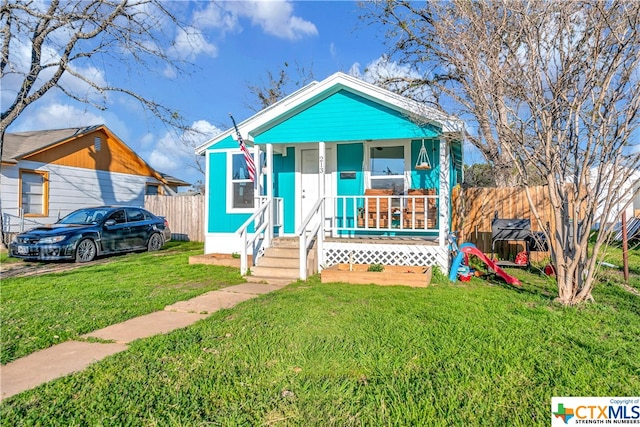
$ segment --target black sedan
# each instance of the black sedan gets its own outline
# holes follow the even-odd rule
[[[97,256],[122,252],[142,250],[154,251],[161,249],[165,242],[171,240],[171,231],[165,218],[157,216],[142,208],[132,207],[103,206],[76,210],[52,225],[35,228],[17,235],[10,244],[10,256],[31,260],[49,261],[60,260],[74,260],[81,263],[91,261]]]

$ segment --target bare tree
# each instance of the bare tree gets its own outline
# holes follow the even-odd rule
[[[502,43],[509,44],[509,39],[496,44],[498,37],[517,37],[517,33],[510,34],[508,24],[497,15],[504,12],[477,2],[433,2],[419,3],[408,0],[396,1],[391,0],[373,3],[367,14],[367,18],[383,23],[387,29],[393,55],[403,63],[411,65],[415,72],[404,75],[391,75],[376,83],[395,90],[401,88],[400,94],[413,98],[416,93],[430,95],[417,100],[433,103],[437,107],[465,119],[473,131],[468,134],[468,138],[493,168],[497,187],[513,186],[518,182],[513,172],[512,159],[502,150],[496,128],[507,125],[507,117],[500,117],[493,114],[493,109],[500,98],[508,97],[507,88],[497,86],[502,72],[501,59],[505,49]],[[491,21],[485,23],[480,19],[493,14]]]
[[[75,100],[103,110],[107,109],[107,93],[124,94],[138,101],[145,109],[173,128],[185,128],[181,117],[176,111],[144,95],[133,86],[111,84],[107,74],[109,66],[122,70],[127,67],[130,74],[161,73],[167,70],[186,72],[187,62],[170,53],[177,50],[172,44],[170,27],[189,35],[193,29],[184,24],[168,7],[169,3],[158,0],[84,0],[66,1],[52,0],[48,2],[20,0],[2,0],[0,7],[0,77],[3,88],[3,106],[0,116],[0,156],[6,130],[28,106],[36,102],[53,89]],[[178,46],[185,50],[189,46]]]
[[[167,28],[172,26],[189,33],[190,29],[166,7],[167,3],[157,0],[88,0],[65,1],[53,0],[47,3],[32,1],[4,1],[0,9],[0,20],[2,27],[0,74],[6,89],[16,87],[12,102],[3,109],[0,118],[0,132],[4,132],[8,127],[28,106],[41,98],[52,89],[57,89],[73,99],[102,110],[106,108],[106,94],[110,92],[125,94],[137,100],[148,110],[167,123],[181,126],[180,116],[176,112],[131,88],[111,85],[96,69],[98,64],[112,64],[120,68],[130,66],[129,70],[139,74],[144,68],[145,72],[162,73],[166,67],[183,70],[186,63],[169,54],[172,42],[168,37]],[[21,57],[21,50],[29,51],[29,58]]]
[[[525,145],[509,143],[503,144],[524,182],[528,179],[527,165],[534,165],[547,182],[556,227],[552,229],[544,223],[545,230],[550,237],[552,258],[556,267],[560,301],[571,305],[590,298],[598,267],[598,255],[618,219],[616,207],[628,205],[635,195],[632,184],[625,188],[624,183],[640,166],[640,145],[634,135],[640,123],[640,9],[633,2],[601,2],[593,1],[541,4],[524,4],[512,11],[522,27],[521,44],[512,46],[510,64],[512,72],[503,80],[522,101],[502,107],[513,126],[502,129],[507,141],[514,141],[526,134],[535,135],[534,140],[524,139]],[[590,232],[597,221],[601,224],[592,253],[588,253]]]
[[[635,195],[632,185],[622,185],[640,165],[639,145],[637,139],[640,99],[640,9],[631,1],[602,2],[598,0],[564,2],[552,1],[472,1],[455,0],[448,2],[428,2],[423,7],[409,1],[379,2],[372,15],[390,25],[396,53],[419,69],[424,69],[420,79],[412,79],[410,85],[430,85],[439,106],[457,107],[474,129],[469,139],[496,168],[496,183],[500,186],[515,184],[532,185],[532,180],[541,178],[546,182],[553,211],[553,223],[542,223],[539,212],[534,212],[550,243],[552,260],[556,268],[560,302],[572,305],[590,299],[598,268],[598,257],[616,220],[617,208],[629,203]],[[590,253],[589,237],[596,222],[602,226]]]
[[[299,65],[296,65],[295,75],[289,71],[289,65],[286,61],[283,66],[275,73],[271,71],[266,71],[266,81],[262,80],[257,83],[248,85],[249,93],[255,97],[257,102],[252,102],[246,105],[252,111],[257,112],[275,103],[296,90],[309,83],[314,80],[312,68],[307,69]]]

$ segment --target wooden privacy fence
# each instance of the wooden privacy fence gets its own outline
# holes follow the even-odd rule
[[[180,241],[193,241],[204,242],[204,196],[200,195],[180,196],[170,196],[154,195],[152,196],[145,196],[145,208],[157,215],[166,217],[172,232],[172,239]]]
[[[453,207],[452,227],[460,232],[459,236],[460,242],[470,242],[474,244],[485,253],[491,253],[492,229],[492,221],[497,211],[498,218],[505,218],[530,219],[532,232],[541,231],[527,198],[524,188],[469,188],[462,190],[458,185],[452,195]],[[544,223],[550,222],[553,230],[554,220],[546,186],[529,187],[533,202]]]
[[[529,206],[524,188],[469,188],[463,190],[458,186],[453,189],[452,198],[452,228],[460,232],[460,242],[472,242],[485,253],[491,253],[492,221],[497,210],[499,218],[531,219],[532,231],[541,231]],[[155,214],[166,217],[169,222],[173,239],[185,241],[204,241],[204,195],[192,196],[145,196],[145,207]],[[532,199],[544,223],[548,222],[553,226],[554,222],[545,186],[530,187]]]

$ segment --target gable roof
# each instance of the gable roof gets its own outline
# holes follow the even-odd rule
[[[48,130],[30,131],[11,133],[6,133],[3,142],[2,162],[15,164],[20,160],[30,155],[74,138],[82,136],[92,132],[104,125],[95,125],[81,128],[72,128]]]
[[[154,173],[156,179],[168,185],[177,186],[188,186],[190,183],[160,172],[152,168],[139,156],[119,138],[104,125],[100,124],[91,126],[48,130],[30,131],[10,133],[6,133],[2,142],[3,146],[1,162],[7,164],[16,164],[21,160],[26,159],[38,153],[48,150],[99,130],[103,131],[115,139],[134,155]]]
[[[158,172],[159,174],[162,178],[168,185],[179,186],[190,186],[191,184],[185,181],[167,174],[160,172]]]
[[[319,82],[315,81],[261,111],[244,121],[238,124],[238,129],[245,140],[252,142],[252,133],[263,130],[289,117],[303,109],[341,90],[353,93],[407,115],[418,117],[441,128],[446,133],[455,133],[463,131],[463,123],[460,119],[372,84],[340,72],[338,72]],[[230,136],[235,139],[235,129],[230,128],[202,144],[195,150],[197,154],[202,155],[210,147]]]

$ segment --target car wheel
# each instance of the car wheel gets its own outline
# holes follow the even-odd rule
[[[84,239],[77,244],[76,252],[75,261],[79,263],[83,263],[92,261],[96,257],[97,251],[96,244],[90,239]]]
[[[163,239],[160,234],[156,233],[153,233],[149,239],[147,247],[148,251],[157,251],[161,249],[163,245]]]

